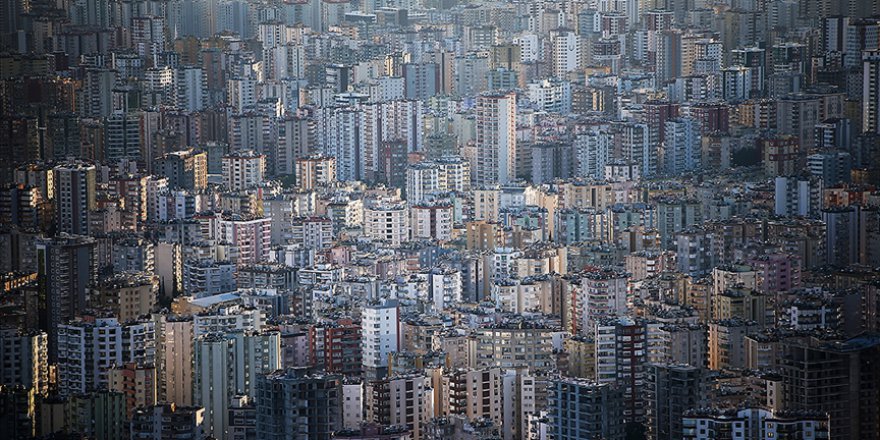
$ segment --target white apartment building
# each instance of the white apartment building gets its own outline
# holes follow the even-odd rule
[[[222,171],[223,181],[226,188],[232,191],[237,191],[261,185],[263,183],[266,164],[265,156],[256,153],[251,151],[225,155],[222,160]]]
[[[607,126],[596,126],[576,136],[574,141],[575,157],[575,176],[584,178],[600,180],[605,179],[605,168],[610,160],[611,154],[614,147],[614,138]]]
[[[458,156],[446,156],[432,161],[424,161],[410,165],[406,172],[406,198],[409,203],[414,204],[422,202],[433,193],[453,191],[467,191],[470,187],[470,163],[465,159]]]
[[[217,223],[217,234],[215,239],[221,243],[227,244],[233,248],[230,257],[238,265],[260,263],[268,261],[271,247],[271,218],[247,218],[236,215],[221,217]]]
[[[265,312],[259,309],[247,308],[237,305],[233,305],[226,307],[221,307],[210,313],[199,314],[194,316],[193,321],[193,335],[196,337],[213,333],[230,333],[238,331],[251,330],[257,331],[261,330],[265,321]]]
[[[257,101],[257,79],[253,78],[232,78],[227,81],[227,102],[234,109],[235,113],[242,113],[245,109],[254,105]]]
[[[773,200],[774,214],[782,216],[808,216],[817,214],[822,207],[822,181],[819,179],[806,177],[802,178],[792,176],[788,177],[784,176],[778,176],[773,182]]]
[[[658,157],[657,148],[651,145],[649,141],[650,137],[650,132],[649,127],[645,124],[628,123],[616,126],[618,132],[617,136],[620,140],[622,150],[625,158],[635,163],[639,166],[641,175],[647,177],[653,176],[657,170],[657,161]]]
[[[199,297],[209,296],[234,290],[236,286],[234,277],[235,265],[229,262],[216,262],[208,260],[201,260],[187,259],[183,264],[182,276],[183,280],[182,286],[184,295]]]
[[[665,139],[662,147],[664,170],[668,175],[672,176],[696,170],[700,167],[702,155],[702,145],[699,120],[687,117],[667,120],[665,124]]]
[[[567,29],[558,29],[550,32],[550,40],[552,71],[553,75],[558,78],[565,78],[568,73],[575,71],[579,68],[581,56],[581,47],[579,37],[573,30]]]
[[[372,240],[385,242],[389,245],[396,247],[409,240],[409,211],[406,201],[373,200],[364,204],[363,230],[366,237]]]
[[[876,50],[864,52],[862,59],[863,66],[863,70],[862,116],[862,127],[865,132],[880,133],[880,51]]]
[[[153,104],[173,104],[177,97],[175,96],[176,88],[176,78],[175,71],[170,67],[155,67],[147,68],[144,74],[144,99]]]
[[[406,200],[414,204],[422,202],[429,194],[442,191],[446,186],[445,177],[442,172],[440,165],[433,162],[421,162],[408,166],[406,170]]]
[[[275,173],[279,175],[289,175],[294,172],[298,178],[300,172],[296,168],[296,159],[312,154],[312,149],[316,144],[316,124],[314,120],[305,117],[287,116],[278,122],[278,138],[275,153]],[[336,180],[335,157],[333,163],[334,168],[328,177],[328,181]],[[301,185],[299,179],[297,185]]]
[[[514,39],[514,44],[520,45],[521,61],[524,62],[534,62],[539,61],[542,57],[542,47],[538,34],[527,33],[519,36]]]
[[[352,200],[344,199],[333,202],[327,206],[327,215],[333,221],[334,229],[334,233],[338,233],[342,228],[349,227],[360,227],[363,225],[364,213],[364,205],[362,200]]]
[[[362,312],[362,355],[363,363],[368,375],[373,374],[377,377],[382,377],[387,370],[389,354],[399,351],[400,337],[400,326],[398,301],[389,299],[376,303],[365,305]]]
[[[364,385],[360,381],[356,381],[342,384],[342,407],[343,429],[359,429],[363,421],[364,403]]]
[[[297,217],[292,219],[291,228],[291,236],[288,243],[301,246],[305,248],[319,250],[329,248],[333,243],[333,227],[331,219],[326,217]]]
[[[520,314],[540,310],[543,294],[542,287],[542,283],[512,278],[503,278],[494,280],[491,293],[492,298],[498,308],[508,312]]]
[[[449,191],[466,191],[470,189],[471,185],[471,177],[470,162],[461,156],[445,156],[434,160],[441,168],[441,181],[445,179],[446,186],[442,190]]]
[[[722,435],[745,440],[753,440],[779,438],[793,436],[805,440],[815,440],[831,438],[827,418],[818,414],[795,411],[777,414],[762,408],[743,408],[735,411],[706,410],[687,415],[682,418],[682,423],[685,440],[708,440],[718,438]]]
[[[57,371],[60,394],[65,396],[90,392],[107,388],[109,384],[109,370],[115,366],[127,363],[152,364],[156,358],[156,338],[155,323],[151,321],[121,324],[114,318],[100,318],[93,321],[76,321],[58,326],[58,360]]]
[[[474,220],[495,222],[499,220],[500,200],[500,190],[496,187],[487,189],[476,189],[473,191],[474,205]]]
[[[507,277],[517,274],[517,260],[522,257],[522,252],[512,247],[500,247],[495,249],[491,256],[491,273],[493,277]]]
[[[207,76],[201,67],[191,66],[184,66],[177,69],[177,79],[176,83],[177,89],[176,101],[178,107],[183,110],[189,112],[199,111],[204,109],[208,101],[207,90]]]
[[[476,162],[474,168],[474,184],[483,185],[505,184],[516,180],[516,146],[517,142],[516,129],[517,100],[515,92],[503,93],[489,93],[480,95],[477,99],[476,106]]]
[[[379,141],[404,141],[407,146],[407,152],[424,151],[424,139],[423,122],[425,115],[425,101],[419,100],[394,100],[376,104],[379,111],[377,124],[381,130],[382,137]]]
[[[194,343],[193,384],[193,396],[194,404],[205,408],[204,433],[224,439],[229,428],[229,408],[234,395],[247,395],[253,399],[258,375],[275,371],[281,367],[280,356],[280,334],[276,332],[259,333],[255,332],[231,332],[227,333],[214,333],[197,337]]]
[[[571,112],[571,102],[572,98],[570,82],[556,79],[544,79],[539,81],[528,83],[528,98],[533,107],[542,111],[566,114]]]
[[[350,107],[326,107],[318,110],[318,123],[317,136],[319,145],[323,146],[323,153],[336,158],[336,180],[343,181],[364,180],[366,175],[367,135],[369,131],[365,125],[366,117],[362,109]]]
[[[434,268],[428,274],[428,280],[429,298],[433,304],[436,311],[442,311],[449,307],[454,306],[462,302],[462,289],[461,274],[458,270],[445,268]]]

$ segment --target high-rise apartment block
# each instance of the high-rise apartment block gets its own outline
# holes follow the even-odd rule
[[[474,185],[506,184],[515,180],[517,142],[516,135],[516,96],[512,93],[506,94],[486,94],[478,97],[476,111],[477,123],[476,146],[477,154],[474,168]]]

